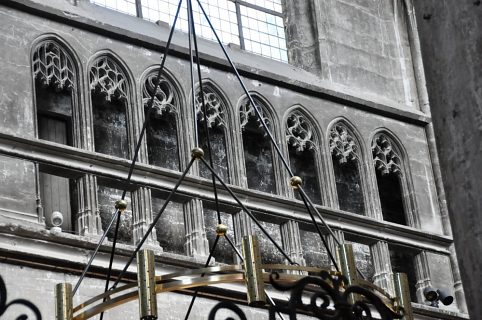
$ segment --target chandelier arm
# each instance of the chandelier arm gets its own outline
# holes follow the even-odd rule
[[[300,192],[300,195],[306,207],[314,226],[315,226],[316,230],[322,241],[322,242],[326,249],[330,259],[338,272],[340,270],[336,261],[327,243],[325,238],[324,238],[319,226],[315,219],[315,218],[310,208],[306,199],[306,195],[304,192]],[[301,191],[300,187],[298,187],[299,189],[297,190]]]
[[[116,288],[122,278],[127,271],[128,268],[136,256],[137,252],[139,251],[149,235],[152,231],[155,226],[165,210],[170,201],[177,191],[177,190],[183,181],[188,172],[192,166],[196,158],[192,157],[188,165],[182,174],[177,181],[174,187],[169,194],[164,203],[162,207],[150,225],[143,237],[138,244],[136,248],[129,259],[124,268],[118,276],[116,280],[111,288],[112,289]]]
[[[116,219],[117,216],[120,211],[119,209],[115,209],[117,210],[112,214],[111,219],[106,229],[99,240],[94,251],[89,260],[86,266],[82,272],[80,277],[72,291],[72,296],[74,296],[90,267],[94,259],[97,254],[99,249],[106,237],[108,232],[112,226],[112,225]]]
[[[260,229],[268,238],[274,245],[278,250],[286,259],[291,265],[296,264],[286,253],[281,247],[271,236],[251,212],[240,200],[234,193],[231,189],[221,178],[206,161],[203,157],[200,159],[222,185],[231,196],[256,224]]]
[[[209,130],[207,113],[204,94],[202,79],[198,47],[197,40],[195,24],[193,19],[190,20],[191,28],[193,35],[193,39],[195,51],[200,94],[201,98],[201,106],[204,118],[204,128],[206,136],[206,140],[209,158],[210,166],[214,169],[212,150],[210,135]],[[222,224],[221,217],[219,206],[219,202],[217,188],[215,179],[214,175],[211,174],[213,189],[215,200],[215,207],[217,214],[218,224]],[[192,0],[187,0],[188,2],[191,18],[193,18]],[[197,112],[193,120],[197,123]],[[194,97],[194,88],[192,94]]]
[[[264,292],[267,297],[270,304],[274,307],[275,307],[277,313],[281,320],[285,320],[280,311],[276,308],[276,304],[272,298],[267,291],[268,290],[264,290]],[[244,261],[244,259],[242,255],[228,236],[226,233],[225,238],[231,246],[236,253],[239,258],[243,263]]]
[[[210,250],[210,252],[207,260],[204,267],[206,267],[205,268],[209,266],[211,259],[214,253],[220,237],[221,236],[217,235],[213,244]],[[192,309],[194,303],[198,295],[198,289],[196,289],[192,298],[189,306],[185,316],[184,320],[187,320],[188,319]],[[205,274],[203,273],[202,272],[201,277],[204,277]]]

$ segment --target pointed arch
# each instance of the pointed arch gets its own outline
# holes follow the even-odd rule
[[[181,167],[180,161],[181,157],[180,149],[182,144],[179,134],[182,127],[182,94],[178,85],[168,70],[164,69],[156,93],[154,90],[156,83],[159,70],[159,66],[154,66],[144,71],[141,81],[142,102],[145,118],[149,117],[149,124],[146,129],[146,139],[148,160],[149,164],[155,165],[173,170],[179,171]],[[148,102],[154,97],[152,107],[148,111]]]
[[[270,193],[276,193],[280,191],[280,187],[276,185],[279,180],[279,170],[275,170],[276,166],[276,158],[274,157],[272,144],[267,133],[257,115],[254,108],[257,108],[270,131],[275,131],[274,124],[275,116],[267,100],[262,97],[259,93],[253,92],[250,94],[255,104],[255,107],[250,103],[249,98],[245,96],[240,99],[238,104],[239,120],[242,138],[243,151],[245,166],[245,172],[248,188]]]
[[[331,122],[328,128],[328,133],[329,147],[332,161],[333,173],[335,178],[336,190],[339,208],[342,210],[363,215],[366,214],[367,206],[368,202],[367,197],[365,178],[363,167],[364,160],[362,140],[355,127],[347,118],[339,117]]]
[[[375,171],[376,184],[378,191],[379,201],[383,220],[391,222],[415,227],[419,226],[418,219],[415,214],[416,210],[415,200],[413,196],[413,188],[407,154],[400,140],[392,132],[385,128],[379,128],[372,133],[371,142],[371,148],[373,164]]]
[[[88,67],[88,76],[90,92],[90,101],[92,109],[93,119],[93,135],[94,139],[93,143],[95,151],[106,154],[128,159],[131,152],[133,134],[134,130],[132,120],[132,104],[133,100],[132,77],[127,67],[117,55],[110,51],[105,50],[95,54],[90,60]]]
[[[207,143],[206,124],[208,129],[210,140],[210,145],[213,150],[212,154],[213,168],[226,182],[232,182],[232,170],[230,170],[229,160],[232,153],[227,146],[232,145],[228,128],[230,128],[231,118],[227,100],[219,87],[211,79],[203,79],[203,85],[204,101],[206,109],[206,118],[204,115],[202,104],[203,100],[200,94],[199,84],[196,93],[196,113],[198,125],[197,125],[199,141],[199,145],[206,152],[206,159],[209,159],[209,150]],[[200,176],[207,178],[211,176],[210,171],[204,166],[200,166]]]
[[[284,118],[285,132],[285,136],[288,152],[291,169],[295,175],[300,176],[303,180],[303,187],[308,196],[312,199],[314,203],[323,204],[322,196],[322,192],[320,180],[322,170],[319,166],[323,163],[321,153],[321,142],[319,130],[313,117],[299,104],[290,108],[286,113]],[[294,195],[299,198],[298,192]]]

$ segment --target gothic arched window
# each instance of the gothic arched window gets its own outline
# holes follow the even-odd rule
[[[303,189],[312,200],[316,203],[321,204],[321,196],[319,180],[318,181],[317,158],[316,153],[319,147],[315,137],[315,132],[312,123],[299,111],[294,111],[287,116],[286,125],[286,138],[288,146],[290,164],[294,174],[303,178]],[[298,192],[295,196],[299,197]]]
[[[270,193],[276,193],[276,182],[273,164],[273,155],[271,142],[260,121],[255,112],[254,107],[247,98],[241,103],[240,112],[240,123],[242,131],[243,147],[244,152],[245,166],[248,188]],[[271,122],[266,115],[266,107],[259,98],[253,97],[255,104],[268,127],[271,127]]]
[[[209,159],[209,150],[207,145],[205,125],[207,125],[209,131],[210,143],[212,150],[212,158],[215,172],[222,177],[224,181],[229,182],[229,176],[226,137],[226,105],[224,101],[216,91],[208,84],[203,84],[204,101],[206,110],[206,118],[202,109],[202,101],[199,91],[196,97],[196,111],[197,113],[199,146],[205,151],[205,159]],[[200,166],[200,172],[201,176],[206,178],[211,176],[209,169],[204,166]]]
[[[172,83],[162,76],[155,94],[151,110],[147,110],[148,104],[154,93],[155,84],[157,79],[157,70],[147,76],[143,84],[142,92],[143,96],[143,103],[146,117],[150,117],[148,126],[146,129],[146,137],[149,163],[158,166],[174,170],[179,170],[180,166],[178,129],[178,120],[180,108],[179,107],[180,101],[179,96]]]
[[[95,151],[98,152],[123,158],[129,158],[129,153],[127,120],[129,99],[128,82],[126,75],[118,63],[108,56],[104,55],[97,58],[92,64],[90,70],[90,82],[92,109],[93,114],[94,140]]]
[[[77,142],[74,143],[74,111],[75,95],[77,91],[77,77],[73,60],[69,53],[55,40],[46,40],[39,43],[34,49],[32,59],[33,69],[33,73],[35,80],[35,101],[37,112],[37,116],[38,138],[72,146],[78,146]]]
[[[339,208],[342,210],[359,214],[365,214],[364,198],[363,194],[360,170],[360,156],[359,145],[351,131],[346,125],[341,122],[337,122],[332,127],[329,134],[329,143],[335,177]]]
[[[408,225],[405,210],[402,181],[403,176],[402,163],[399,149],[389,137],[383,133],[379,133],[374,136],[372,143],[372,151],[375,169],[379,195],[383,218],[386,221],[392,222],[405,225]]]

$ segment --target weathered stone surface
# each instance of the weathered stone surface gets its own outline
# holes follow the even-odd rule
[[[481,225],[482,200],[480,189],[482,174],[480,157],[482,136],[482,102],[481,75],[479,71],[482,67],[482,8],[479,1],[460,1],[456,3],[448,1],[434,1],[414,1],[420,33],[421,46],[427,77],[427,83],[445,188],[462,278],[467,295],[467,304],[471,318],[477,319],[482,317],[482,308],[479,302],[482,291],[482,284],[478,275],[482,273],[480,254],[482,250]]]

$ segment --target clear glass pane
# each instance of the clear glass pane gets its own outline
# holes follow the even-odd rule
[[[91,0],[92,3],[111,9],[124,13],[136,16],[136,9],[135,0]]]

